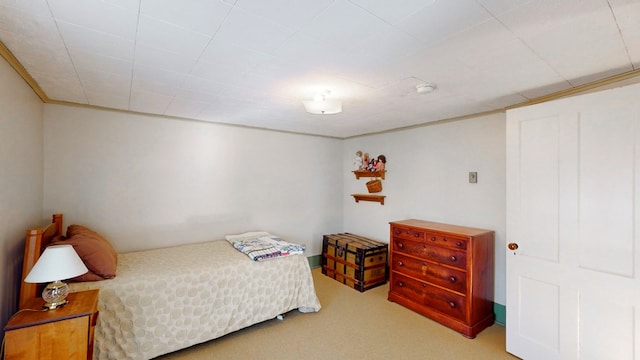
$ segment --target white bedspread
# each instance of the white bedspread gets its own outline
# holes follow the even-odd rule
[[[236,250],[225,240],[213,242],[139,252],[119,254],[116,278],[97,282],[70,283],[72,291],[100,288],[98,321],[95,332],[94,359],[148,359],[216,338],[259,322],[274,318],[279,314],[295,309],[305,312],[316,312],[321,307],[316,294],[307,258],[302,255],[294,255],[264,262],[255,262]]]

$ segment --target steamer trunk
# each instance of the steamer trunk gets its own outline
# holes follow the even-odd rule
[[[386,278],[387,256],[388,248],[387,244],[363,237],[358,235],[347,233],[342,233],[338,234],[323,235],[323,244],[322,273],[346,285],[362,292],[372,288],[386,283]]]

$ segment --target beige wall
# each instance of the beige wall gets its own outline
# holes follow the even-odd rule
[[[270,231],[286,239],[307,245],[308,255],[321,254],[322,234],[342,230],[342,140],[277,132],[233,126],[58,105],[46,104],[45,109],[45,160],[44,213],[63,212],[68,222],[80,223],[93,227],[109,238],[119,252],[220,239],[226,234],[260,230]]]
[[[505,304],[505,179],[505,139],[506,117],[503,112],[490,115],[470,118],[463,120],[451,121],[404,130],[346,140],[344,146],[344,230],[365,235],[388,243],[390,221],[412,218],[490,229],[496,231],[495,256],[495,302]],[[356,203],[349,193],[367,193],[366,179],[357,180],[350,171],[357,149],[375,155],[384,154],[387,159],[387,172],[381,194],[386,196],[384,206],[373,202]],[[468,182],[468,174],[471,170],[478,173],[478,182],[473,184]]]
[[[27,84],[4,59],[0,57],[0,219],[0,324],[3,329],[6,322],[16,309],[20,282],[24,238],[27,228],[39,225],[42,221],[43,177],[43,104]]]

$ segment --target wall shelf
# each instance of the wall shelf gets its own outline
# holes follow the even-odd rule
[[[355,175],[356,179],[358,179],[361,177],[380,177],[381,179],[385,179],[385,176],[386,170],[378,171],[358,170],[354,171],[352,171]]]
[[[386,196],[382,195],[359,194],[358,194],[352,194],[357,204],[360,201],[365,201],[378,202],[382,205],[384,205],[384,200]]]

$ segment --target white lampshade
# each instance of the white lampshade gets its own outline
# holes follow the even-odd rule
[[[74,249],[72,245],[55,245],[47,247],[24,280],[29,283],[45,283],[60,280],[64,280],[78,276],[89,271]]]

